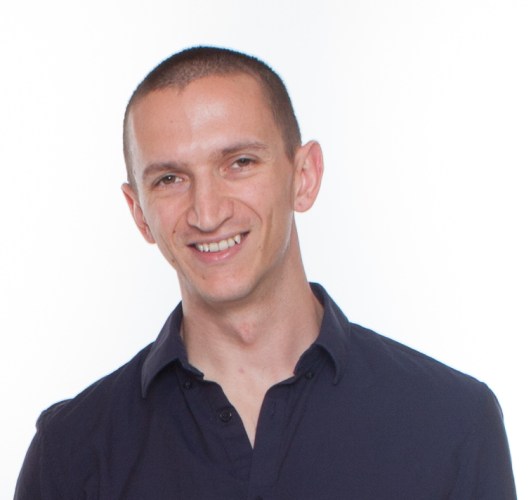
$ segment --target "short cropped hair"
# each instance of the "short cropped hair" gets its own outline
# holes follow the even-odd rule
[[[174,87],[178,89],[182,89],[195,80],[212,75],[246,74],[254,78],[260,85],[272,112],[273,118],[282,135],[287,156],[292,160],[301,142],[301,136],[299,127],[288,92],[281,78],[264,62],[254,57],[235,51],[223,48],[199,46],[184,50],[169,57],[153,69],[138,86],[130,98],[125,113],[123,127],[123,145],[128,181],[132,186],[136,187],[131,161],[128,139],[128,117],[134,104],[150,93],[162,89]]]

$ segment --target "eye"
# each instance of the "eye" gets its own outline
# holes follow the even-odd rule
[[[254,162],[251,158],[245,157],[240,157],[231,165],[231,169],[236,170],[240,170],[245,169],[250,166]]]
[[[182,182],[182,178],[177,176],[178,175],[171,174],[167,174],[161,178],[155,183],[158,185],[167,185],[176,184]]]

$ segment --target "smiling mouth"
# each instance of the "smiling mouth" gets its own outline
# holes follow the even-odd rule
[[[241,233],[236,235],[216,242],[206,243],[197,243],[193,246],[199,251],[203,253],[207,253],[220,252],[232,247],[241,243],[242,239]]]

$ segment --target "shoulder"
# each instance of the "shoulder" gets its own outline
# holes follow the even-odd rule
[[[394,454],[408,463],[406,449],[413,458],[414,466],[429,472],[436,471],[440,478],[445,473],[452,488],[451,498],[515,498],[509,449],[503,423],[502,411],[495,396],[486,384],[410,347],[355,324],[350,324],[345,329],[348,355],[343,377],[344,415],[353,415],[348,421],[365,429],[362,436],[369,451],[375,442],[390,455]]]
[[[391,372],[395,375],[401,373],[405,376],[417,377],[421,376],[430,378],[435,382],[440,381],[468,383],[474,384],[479,383],[476,379],[457,370],[423,353],[397,341],[356,324],[350,323],[349,349],[357,351],[372,368],[381,374]]]
[[[497,407],[497,403],[490,389],[482,382],[431,357],[394,340],[355,324],[350,324],[348,343],[350,353],[348,371],[362,375],[369,385],[377,386],[380,392],[392,398],[400,398],[402,403],[410,403],[413,407],[424,408],[440,415],[464,415],[471,425],[470,420],[481,413],[485,406]]]
[[[132,418],[141,411],[141,374],[143,361],[150,349],[149,345],[127,363],[112,373],[97,381],[74,398],[54,404],[41,414],[37,422],[37,431],[27,453],[17,484],[15,499],[54,498],[78,498],[80,494],[75,485],[84,484],[82,478],[92,477],[90,471],[95,470],[100,462],[96,450],[104,451],[99,456],[109,457],[113,446],[105,439],[109,434],[119,436]]]
[[[356,401],[366,409],[363,417],[393,430],[392,434],[406,436],[409,443],[418,443],[418,450],[430,443],[434,449],[445,450],[448,455],[459,456],[463,459],[479,456],[481,447],[492,447],[492,455],[508,456],[502,411],[494,394],[486,384],[416,350],[360,326],[351,324],[348,337],[349,353],[345,376],[348,387],[358,395]]]
[[[485,392],[485,385],[474,378],[448,366],[427,355],[369,329],[350,322],[343,312],[320,285],[312,284],[312,289],[323,305],[325,311],[318,342],[332,357],[337,370],[358,388],[365,386],[377,386],[380,393],[385,393],[386,387],[390,390],[421,395],[425,392],[436,393],[441,397],[445,395],[451,396],[453,391],[461,392],[464,396]]]
[[[89,429],[98,427],[101,422],[108,419],[110,412],[122,411],[126,412],[130,406],[141,400],[141,374],[143,362],[151,348],[151,344],[143,349],[128,362],[113,372],[103,377],[92,384],[73,398],[56,403],[43,412],[37,422],[37,431],[51,433],[60,432],[62,436],[86,436]]]

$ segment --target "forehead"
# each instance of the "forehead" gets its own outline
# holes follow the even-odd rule
[[[262,112],[264,108],[270,108],[270,104],[262,85],[257,79],[244,73],[236,73],[225,75],[214,74],[196,79],[183,86],[172,85],[154,90],[141,97],[132,107],[129,113],[129,117],[134,119],[140,115],[144,118],[148,115],[156,113],[161,115],[164,110],[171,111],[188,111],[194,107],[207,110],[213,106],[216,101],[224,104],[226,111],[230,108],[236,109],[251,104]]]
[[[256,139],[253,135],[259,135],[261,140],[276,140],[280,135],[269,105],[262,88],[255,78],[245,74],[232,74],[230,75],[213,75],[194,80],[183,88],[169,87],[151,92],[139,99],[132,107],[128,116],[127,133],[131,153],[138,158],[139,148],[145,153],[155,154],[162,153],[169,145],[192,148],[215,147],[216,140],[221,141]]]

